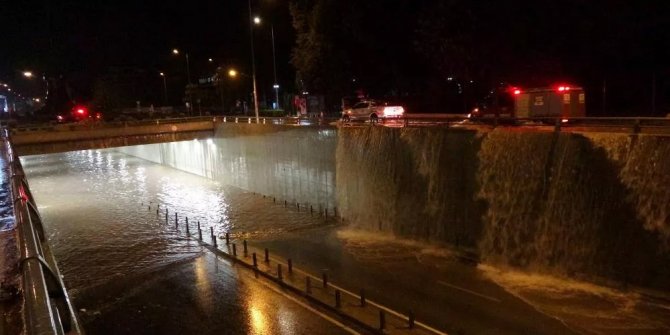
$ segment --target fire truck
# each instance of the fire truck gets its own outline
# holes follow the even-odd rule
[[[511,86],[495,90],[472,110],[470,114],[471,119],[496,117],[507,118],[559,118],[566,119],[585,116],[585,92],[581,87],[563,84],[552,87],[530,88],[525,89],[519,87]]]

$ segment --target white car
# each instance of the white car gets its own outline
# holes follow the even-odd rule
[[[342,122],[348,122],[354,120],[362,120],[366,121],[368,120],[372,123],[378,122],[380,118],[399,118],[403,116],[405,112],[403,106],[392,106],[379,102],[370,100],[368,101],[362,101],[355,104],[352,108],[346,109],[342,112]]]

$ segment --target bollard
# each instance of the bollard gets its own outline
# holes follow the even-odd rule
[[[313,207],[314,206],[310,205],[310,214],[313,214]]]
[[[296,203],[296,207],[298,212],[300,211],[300,204],[298,203]]]
[[[273,197],[273,203],[276,203],[276,199],[277,198]]]
[[[290,259],[287,260],[288,266],[288,273],[291,274],[292,274],[292,260]]]
[[[156,211],[156,215],[159,216],[160,215],[159,212],[159,208],[157,208]]]
[[[325,288],[327,288],[328,282],[328,278],[326,273],[324,272],[322,275],[322,279],[324,289]]]
[[[175,226],[178,230],[178,214],[179,213],[175,212]]]
[[[230,241],[229,243],[229,232],[226,232],[225,237],[226,241],[226,245],[229,245]]]
[[[284,203],[284,207],[287,207],[287,202],[285,199]]]
[[[366,302],[365,291],[366,290],[362,289],[360,291],[360,301],[361,307],[365,307],[366,306]]]
[[[148,211],[152,210],[151,209],[151,205],[148,205]]]
[[[311,286],[311,279],[308,275],[306,278],[306,292],[307,294],[311,294],[312,293]]]
[[[328,210],[326,207],[324,211],[325,216],[326,220],[328,217]]]
[[[188,218],[187,216],[185,221],[186,227],[186,235],[189,236],[190,236],[189,226],[188,222]]]
[[[253,266],[256,267],[257,267],[257,259],[255,251],[253,254],[252,252]]]
[[[337,209],[336,205],[333,209],[333,216],[337,217],[338,215]]]
[[[166,208],[165,217],[165,222],[167,225],[168,221],[168,211]]]
[[[336,289],[335,292],[335,307],[339,309],[340,307],[341,309],[341,294],[339,289]]]
[[[233,256],[237,257],[235,256],[237,256],[236,244],[234,243],[232,244],[232,248]]]
[[[415,320],[415,316],[413,311],[411,309],[408,314],[408,325],[409,329],[413,329],[414,328]]]
[[[218,248],[217,240],[213,230],[213,227],[210,227],[210,229],[211,239],[214,247],[217,248]]]
[[[269,263],[269,252],[268,248],[265,248],[264,250],[265,256],[264,261],[267,263]]]
[[[202,241],[202,234],[201,227],[199,221],[197,221],[197,225],[199,240]]]
[[[282,264],[278,264],[277,267],[277,275],[279,280],[281,281],[283,280],[282,271]]]
[[[384,330],[385,329],[385,325],[386,321],[385,318],[385,314],[384,310],[380,310],[379,313],[379,328],[380,330]]]
[[[243,246],[244,256],[246,257],[248,254],[247,242],[245,239],[243,242]]]

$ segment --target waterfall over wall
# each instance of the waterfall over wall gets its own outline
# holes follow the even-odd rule
[[[276,198],[280,201],[307,203],[332,209],[336,207],[335,198],[335,153],[337,137],[337,129],[326,127],[288,127],[267,125],[221,124],[217,129],[215,136],[210,140],[188,141],[145,145],[117,148],[121,152],[212,179],[222,183]]]
[[[670,269],[670,138],[640,135],[636,137],[620,134],[587,134],[540,132],[498,129],[488,133],[459,129],[366,127],[340,129],[337,151],[337,196],[342,216],[355,226],[401,236],[451,244],[477,252],[484,261],[573,276],[597,276],[656,287],[669,287]]]

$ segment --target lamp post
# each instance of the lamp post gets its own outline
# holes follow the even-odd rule
[[[260,18],[256,17],[252,18],[251,4],[251,0],[248,0],[249,17],[250,33],[250,40],[252,71],[253,90],[254,108],[256,120],[256,123],[259,123],[259,117],[258,100],[257,91],[256,76],[255,59],[253,37],[253,24],[260,24]]]
[[[186,65],[187,74],[187,78],[188,84],[187,82],[188,100],[188,106],[189,116],[192,112],[192,103],[191,88],[192,84],[191,80],[190,69],[189,55],[186,51],[185,55]],[[179,55],[180,51],[176,48],[172,50],[172,54]]]
[[[160,76],[161,76],[163,80],[164,92],[164,103],[166,107],[168,105],[167,88],[166,81],[166,77],[164,72],[160,72]]]
[[[275,91],[275,100],[276,108],[279,109],[279,86],[277,78],[276,60],[275,43],[274,25],[272,23],[271,28],[271,34],[273,58],[274,81],[273,87]]]

